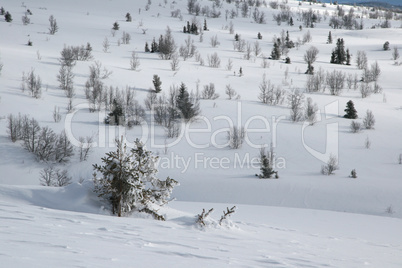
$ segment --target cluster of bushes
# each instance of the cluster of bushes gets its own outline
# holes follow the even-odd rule
[[[48,162],[60,163],[67,162],[74,153],[73,147],[66,134],[63,130],[58,136],[50,127],[40,127],[38,121],[33,118],[31,118],[27,115],[21,115],[15,116],[11,114],[7,118],[7,131],[12,141],[22,140],[24,148],[30,152],[34,153],[38,160]]]

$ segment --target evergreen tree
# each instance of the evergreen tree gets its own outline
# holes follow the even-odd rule
[[[151,45],[151,53],[154,53],[159,51],[158,45],[155,40],[155,39],[154,37]]]
[[[145,52],[150,52],[149,46],[147,41],[145,44]]]
[[[234,37],[235,41],[239,41],[240,37],[240,35],[236,33]]]
[[[294,18],[290,17],[289,24],[291,26],[295,25],[294,24],[293,19]]]
[[[351,57],[349,49],[347,49],[346,52],[346,65],[351,65],[350,60],[351,62]]]
[[[181,83],[180,88],[179,88],[176,100],[176,105],[177,109],[181,112],[182,115],[184,120],[188,121],[199,114],[199,106],[198,102],[195,98],[194,96],[190,96],[184,83]]]
[[[127,13],[125,17],[126,17],[126,21],[129,22],[133,21],[132,20],[131,14],[129,13]]]
[[[274,41],[274,46],[271,53],[271,57],[273,60],[277,60],[280,59],[281,54],[280,47],[280,39],[276,39],[278,40],[275,42]]]
[[[111,113],[110,112],[108,116],[105,120],[105,123],[115,125],[123,125],[124,123],[124,115],[122,105],[115,99],[113,99],[113,109]]]
[[[332,34],[330,30],[329,33],[327,41],[328,44],[332,44],[333,42],[332,38]]]
[[[115,30],[119,30],[119,26],[118,22],[115,22],[113,25],[112,29]]]
[[[5,14],[5,10],[3,6],[0,8],[0,15],[4,15]]]
[[[340,37],[337,41],[336,47],[333,51],[333,54],[331,54],[331,61],[329,62],[336,64],[344,64],[346,60],[346,55],[344,45],[344,40],[341,38]]]
[[[259,31],[257,37],[260,41],[262,38],[262,36],[260,32]]]
[[[7,22],[11,22],[12,21],[12,17],[10,13],[7,11],[4,16],[5,16],[5,21]]]
[[[154,87],[156,93],[158,93],[162,90],[161,87],[162,82],[161,81],[159,76],[155,74],[153,77],[153,80],[152,80]]]
[[[157,207],[165,204],[170,201],[170,195],[173,189],[179,183],[168,177],[165,181],[161,181],[156,177],[157,171],[156,167],[157,157],[153,156],[151,151],[147,151],[143,143],[137,139],[135,142],[135,147],[129,151],[123,141],[116,140],[117,150],[105,154],[107,155],[102,158],[103,165],[93,165],[94,173],[95,192],[98,193],[98,196],[104,198],[110,202],[112,206],[112,213],[121,216],[132,211],[145,212],[150,214],[159,220],[165,220],[165,218],[157,213]],[[96,178],[96,171],[102,174],[102,178]]]
[[[357,117],[357,112],[355,108],[354,109],[354,104],[352,100],[349,100],[346,105],[346,109],[344,111],[347,113],[344,116],[344,118],[352,119],[356,119]]]
[[[261,174],[257,176],[261,179],[271,178],[273,174],[274,175],[275,173],[275,178],[279,178],[276,170],[275,172],[270,161],[266,154],[263,154],[261,160],[261,166],[260,171],[261,169]]]
[[[204,25],[203,29],[204,31],[208,31],[208,29],[206,19],[204,19]]]

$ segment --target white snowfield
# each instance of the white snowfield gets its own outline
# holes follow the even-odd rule
[[[221,1],[220,18],[205,18],[209,31],[204,31],[202,43],[199,35],[183,34],[183,26],[195,19],[187,10],[187,0],[137,0],[57,1],[45,0],[14,1],[6,0],[0,3],[12,15],[13,21],[8,23],[0,16],[0,61],[3,65],[0,76],[0,267],[225,267],[402,267],[402,165],[398,164],[398,158],[402,153],[402,87],[401,66],[392,60],[392,48],[402,49],[400,20],[390,19],[391,28],[370,28],[384,21],[363,15],[364,30],[331,29],[328,23],[337,6],[303,3],[300,7],[297,1],[289,0],[295,26],[283,22],[279,27],[272,17],[280,11],[262,5],[258,10],[266,15],[266,24],[256,24],[252,17],[242,18],[240,7],[237,19],[226,18],[226,11],[236,10],[235,4]],[[129,87],[141,105],[153,87],[152,80],[154,73],[161,77],[163,93],[168,94],[170,86],[185,83],[190,92],[214,82],[219,98],[212,100],[200,100],[202,118],[188,124],[179,138],[166,138],[163,127],[152,128],[149,110],[142,125],[125,129],[105,125],[103,113],[90,113],[85,95],[85,84],[89,75],[89,68],[96,60],[112,73],[103,83],[124,90]],[[123,134],[129,142],[141,137],[149,149],[159,156],[159,178],[172,177],[181,184],[172,193],[176,199],[160,210],[167,220],[162,223],[140,213],[120,218],[111,215],[108,205],[93,193],[92,164],[99,163],[106,152],[114,150],[113,140]],[[303,94],[313,99],[320,109],[317,123],[311,127],[303,122],[292,122],[287,102],[274,106],[264,104],[258,99],[263,73],[272,84],[290,92],[293,88],[305,92],[307,77],[303,55],[311,45],[319,49],[318,59],[313,65],[315,70],[340,71],[360,78],[362,74],[354,62],[358,51],[366,51],[369,66],[376,61],[382,70],[378,83],[383,89],[381,93],[362,98],[359,90],[344,88],[339,96],[330,96],[329,91]],[[77,152],[67,163],[56,167],[68,170],[74,183],[62,188],[40,186],[40,172],[48,165],[23,148],[22,141],[12,143],[7,132],[7,116],[20,114],[37,119],[41,127],[48,126],[57,133],[69,129],[75,138],[93,136],[96,143],[87,160],[80,162]],[[230,20],[240,37],[253,46],[258,41],[266,59],[271,53],[274,36],[279,37],[283,28],[295,43],[310,30],[312,41],[290,50],[291,65],[281,60],[267,60],[270,66],[262,67],[262,53],[245,61],[244,53],[233,50],[234,34],[229,33]],[[161,60],[156,53],[144,53],[144,47],[165,32],[168,25],[179,48],[190,35],[204,63],[204,67],[192,57],[185,61],[180,57],[179,70],[171,71],[170,60]],[[73,69],[75,94],[73,100],[74,114],[67,114],[68,101],[57,80],[60,52],[64,46],[80,46],[88,43],[92,46],[93,61],[78,61]],[[262,144],[273,145],[279,179],[257,179],[260,169],[256,161]],[[351,120],[343,118],[346,103],[352,99],[359,116],[357,121],[361,123],[368,108],[372,111],[376,121],[374,129],[350,133]],[[42,95],[37,100],[21,89],[21,77],[32,70],[42,78]],[[343,38],[352,55],[351,66],[330,64],[331,53],[338,38]],[[246,127],[246,139],[241,149],[230,149],[226,144],[226,133],[231,124]],[[322,19],[312,28],[299,29],[298,11],[310,9],[321,13]],[[339,159],[339,170],[329,177],[319,172],[331,153]],[[196,218],[202,209],[215,208],[205,228],[195,224]],[[216,51],[222,61],[219,68],[209,68],[207,58]],[[218,224],[222,211],[235,205],[237,209],[223,225]],[[136,71],[129,69],[132,51],[137,53],[141,64]],[[237,100],[229,100],[224,92],[228,84],[242,97]],[[60,29],[53,35],[49,34],[49,18],[53,14]],[[28,8],[32,11],[29,25],[23,25],[21,18]],[[131,35],[130,44],[118,44],[124,30]],[[61,122],[55,122],[52,116],[55,106],[60,107]],[[212,7],[215,1],[198,0],[199,5]],[[111,44],[106,54],[102,45],[106,36]],[[117,20],[121,28],[114,35],[110,30]],[[216,35],[220,44],[213,48],[209,41]],[[182,19],[173,17],[171,13],[181,9]],[[325,44],[330,30],[334,44]],[[383,51],[384,41],[389,41],[391,50]],[[132,15],[132,22],[124,21],[127,11]],[[348,177],[354,168],[358,174],[356,179]],[[233,70],[226,69],[229,58],[233,63]],[[195,18],[201,26],[204,22],[204,16]],[[355,13],[360,16],[365,10],[356,8]],[[366,149],[366,139],[370,141],[371,147]],[[258,31],[264,37],[257,41]],[[350,7],[344,6],[346,14]]]

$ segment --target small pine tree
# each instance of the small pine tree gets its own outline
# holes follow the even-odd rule
[[[346,109],[344,111],[347,113],[344,116],[344,118],[352,119],[356,119],[357,117],[357,112],[354,106],[354,104],[352,100],[349,100],[346,105]]]
[[[161,81],[159,76],[155,74],[153,77],[153,80],[152,80],[154,87],[156,93],[158,93],[162,90],[161,87],[162,82]]]
[[[261,174],[257,176],[261,179],[265,179],[270,178],[275,174],[275,179],[279,178],[276,170],[275,172],[270,161],[266,154],[263,154],[261,160],[261,166],[260,171],[261,169]]]
[[[126,17],[126,21],[129,22],[133,21],[132,20],[131,14],[129,13],[127,13],[125,17]]]
[[[351,57],[349,49],[347,49],[346,52],[346,65],[351,65],[351,62],[350,64],[351,60]]]
[[[208,29],[206,19],[204,19],[204,24],[203,29],[204,31],[208,31]]]
[[[124,115],[122,106],[115,98],[113,101],[113,109],[111,113],[110,112],[108,116],[105,120],[106,125],[107,124],[116,125],[123,125],[124,123]]]
[[[262,36],[260,32],[258,32],[257,37],[260,41],[262,38]]]
[[[274,41],[274,46],[271,53],[271,58],[274,60],[279,60],[281,55],[280,46],[280,39],[276,39],[278,40],[275,43]]]
[[[5,16],[5,21],[7,22],[11,22],[12,21],[12,17],[10,13],[7,11],[4,16]]]
[[[150,52],[149,46],[147,41],[145,44],[145,52],[148,52],[146,53]]]
[[[389,41],[386,41],[383,46],[383,50],[387,51],[390,50],[390,45]]]
[[[290,17],[289,24],[291,26],[295,25],[294,24],[293,19],[294,18]]]
[[[5,14],[5,10],[4,7],[1,7],[0,10],[0,15],[4,15]]]
[[[234,37],[235,41],[239,41],[240,37],[240,35],[236,33]]]
[[[190,120],[199,114],[199,104],[196,99],[192,98],[188,92],[185,84],[181,83],[180,87],[177,94],[176,102],[176,106],[179,111],[180,111],[182,116],[184,120],[188,121]]]
[[[327,44],[332,44],[333,43],[332,34],[330,30],[329,32],[328,39],[327,40]]]
[[[150,214],[156,219],[161,220],[165,220],[165,218],[157,213],[158,206],[162,206],[170,201],[170,195],[173,189],[179,183],[169,177],[164,181],[160,180],[156,177],[157,171],[156,165],[157,161],[157,157],[153,156],[152,152],[147,150],[142,142],[137,139],[134,143],[134,148],[128,151],[126,144],[123,144],[123,137],[121,141],[117,140],[116,143],[117,147],[116,151],[109,152],[102,159],[103,165],[93,165],[94,171],[94,182],[95,186],[94,190],[100,197],[104,198],[110,202],[112,206],[112,213],[121,216],[132,211],[144,212]],[[96,178],[96,171],[102,174],[101,178]]]
[[[120,27],[117,21],[113,24],[113,25],[112,29],[117,31],[118,29],[119,31]]]
[[[151,51],[149,52],[154,53],[155,53],[159,51],[158,46],[158,45],[155,40],[155,39],[154,37],[151,45]]]

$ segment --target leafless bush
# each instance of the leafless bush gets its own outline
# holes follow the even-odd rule
[[[170,61],[171,70],[173,71],[177,71],[179,68],[180,62],[179,57],[177,53],[174,53],[171,57],[171,63]]]
[[[260,43],[257,41],[255,41],[253,50],[256,57],[258,57],[261,53],[262,50],[261,49]]]
[[[204,88],[201,93],[201,98],[204,99],[217,99],[219,96],[220,95],[215,92],[215,85],[212,83],[208,84],[210,85],[204,85]]]
[[[131,36],[130,34],[124,31],[123,30],[121,41],[122,39],[122,44],[130,44]]]
[[[88,136],[86,137],[79,137],[79,155],[80,161],[86,161],[91,151],[92,150],[94,137],[92,136]]]
[[[220,45],[220,41],[219,43],[218,38],[216,34],[214,37],[213,35],[210,39],[210,43],[213,48],[218,47],[216,46]]]
[[[157,95],[153,90],[149,92],[146,97],[145,101],[144,101],[146,109],[148,110],[152,110],[152,108],[155,104],[157,100]]]
[[[49,34],[53,35],[57,32],[59,28],[57,24],[57,22],[53,15],[52,14],[49,18],[50,25],[49,30]]]
[[[188,37],[185,41],[185,45],[182,45],[179,49],[179,53],[181,57],[183,57],[184,62],[187,58],[190,58],[192,57],[196,54],[197,50],[196,46],[194,44],[194,39],[193,41],[189,35]]]
[[[22,17],[22,21],[23,25],[27,25],[30,24],[30,19],[27,14],[24,14]]]
[[[350,129],[352,133],[356,133],[360,132],[360,131],[362,127],[361,128],[361,123],[353,120],[350,125]]]
[[[308,43],[312,41],[312,37],[309,30],[303,35],[302,43],[304,43],[302,44]]]
[[[300,91],[297,89],[291,91],[288,95],[288,101],[291,111],[290,115],[290,119],[294,122],[300,121],[303,117],[303,110],[304,94]]]
[[[41,185],[46,186],[48,186],[63,187],[68,185],[71,184],[72,178],[68,176],[68,174],[67,170],[64,170],[56,169],[52,166],[51,166],[44,168],[40,173],[40,181]]]
[[[60,109],[59,107],[55,106],[53,112],[53,119],[55,123],[60,122],[61,118]]]
[[[365,98],[369,96],[373,93],[373,90],[370,84],[368,83],[362,82],[360,85],[360,91],[362,98]]]
[[[367,136],[365,141],[364,144],[364,145],[366,149],[370,149],[371,145],[371,142],[368,136]]]
[[[248,41],[246,44],[246,47],[244,57],[245,60],[249,60],[251,59],[251,55],[253,50],[251,45]]]
[[[242,145],[245,137],[245,131],[244,127],[232,126],[234,127],[231,127],[227,134],[227,140],[231,149],[237,149],[241,148]]]
[[[240,37],[239,36],[238,41],[233,41],[233,47],[235,51],[244,52],[246,47],[246,41]]]
[[[396,47],[393,47],[392,54],[392,58],[395,62],[399,59],[400,55],[399,52],[398,47],[394,46]]]
[[[357,67],[362,70],[367,68],[367,56],[365,51],[357,51],[356,60]]]
[[[233,67],[233,60],[232,62],[231,58],[229,58],[227,63],[226,68],[228,71],[231,71]]]
[[[103,50],[104,53],[108,53],[109,52],[110,44],[110,43],[107,37],[105,37],[102,44]]]
[[[216,52],[211,55],[208,54],[207,56],[209,67],[215,68],[219,68],[220,66],[220,62],[221,62],[219,57],[217,53]]]
[[[134,50],[131,55],[130,64],[131,71],[132,70],[137,70],[140,65],[140,60],[136,52]]]
[[[232,85],[228,84],[227,83],[225,92],[227,95],[229,100],[231,100],[231,99],[236,97],[237,93],[231,86]]]
[[[400,164],[401,166],[402,162],[402,154],[399,154],[398,159],[398,164]]]
[[[59,87],[63,90],[65,91],[65,93],[68,98],[72,98],[74,95],[74,88],[73,83],[74,75],[72,71],[72,66],[64,65],[62,64],[59,70],[59,72],[57,76],[57,79],[59,83]]]
[[[331,154],[328,161],[326,165],[323,165],[321,169],[321,174],[330,176],[329,175],[333,174],[334,171],[339,169],[338,164],[338,160],[336,156]]]
[[[345,78],[345,74],[341,71],[334,70],[333,72],[327,72],[326,79],[327,84],[329,88],[330,92],[331,95],[335,95],[337,96],[341,94],[342,90],[344,87]]]
[[[305,111],[306,111],[305,114],[306,120],[310,123],[308,124],[313,125],[316,123],[317,119],[317,115],[318,107],[316,103],[314,105],[312,100],[310,97],[306,99],[308,100],[307,101]]]
[[[375,119],[373,114],[371,110],[367,110],[366,113],[366,114],[363,120],[363,124],[366,129],[372,129],[374,127],[375,123]]]
[[[27,88],[31,93],[32,97],[36,98],[40,98],[41,97],[42,89],[42,84],[41,79],[39,75],[35,75],[34,70],[35,69],[31,69],[30,73],[29,71],[26,77],[23,74],[23,78],[22,85],[23,83],[23,88]]]
[[[309,92],[321,92],[325,91],[326,85],[326,76],[321,67],[316,73],[307,77],[306,87],[306,91]]]

